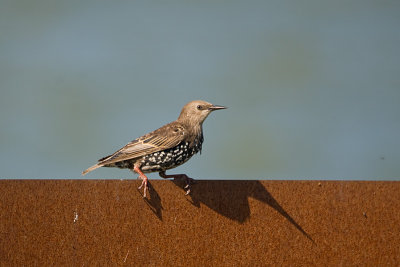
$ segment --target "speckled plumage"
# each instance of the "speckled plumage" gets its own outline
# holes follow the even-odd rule
[[[195,154],[201,151],[203,140],[203,136],[202,123],[213,110],[226,109],[222,106],[216,106],[200,100],[187,103],[183,108],[177,120],[132,141],[111,155],[101,158],[98,163],[84,171],[83,175],[91,171],[100,167],[109,167],[128,168],[138,173],[143,181],[140,189],[144,184],[144,196],[146,196],[147,184],[148,178],[143,173],[158,172],[162,178],[185,177],[188,181],[189,179],[186,175],[166,175],[165,171],[176,167],[184,163],[188,160]]]

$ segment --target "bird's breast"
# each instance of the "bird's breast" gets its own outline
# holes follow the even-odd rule
[[[176,167],[184,163],[201,150],[201,143],[193,144],[187,141],[183,141],[175,147],[152,153],[143,157],[141,161],[141,167],[142,171],[147,172],[157,172],[162,171]]]

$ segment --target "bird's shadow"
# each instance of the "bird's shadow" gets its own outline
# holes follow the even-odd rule
[[[193,186],[188,200],[195,206],[199,208],[201,202],[205,205],[220,214],[232,220],[243,223],[250,218],[251,214],[248,198],[251,197],[264,203],[275,209],[278,213],[284,217],[299,231],[308,239],[315,244],[312,238],[285,210],[274,198],[260,182],[256,180],[236,180],[225,181],[221,180],[197,180]],[[183,188],[184,183],[179,180],[172,180],[173,183],[181,188]]]
[[[148,186],[149,190],[148,189],[149,198],[145,197],[143,198],[145,202],[149,207],[152,212],[156,215],[158,219],[162,221],[162,212],[163,208],[161,203],[161,199],[158,193],[155,189],[151,184],[152,183],[148,182]],[[139,190],[138,188],[139,193],[142,194],[142,190]]]
[[[310,236],[285,210],[259,181],[255,180],[231,180],[227,181],[219,180],[197,180],[193,186],[190,195],[187,199],[195,207],[200,208],[200,204],[202,203],[216,212],[232,220],[243,223],[250,218],[251,214],[248,198],[251,197],[268,205],[277,211],[281,215],[287,219],[290,223],[308,239],[315,244],[314,240]],[[149,188],[148,192],[150,196],[149,198],[144,198],[144,200],[154,214],[162,221],[162,211],[163,209],[160,196],[153,186],[149,183]],[[171,180],[173,183],[184,191],[183,187],[186,184],[181,180]]]

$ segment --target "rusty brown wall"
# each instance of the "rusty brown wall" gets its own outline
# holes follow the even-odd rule
[[[143,199],[137,189],[140,182],[135,180],[0,180],[1,217],[0,234],[0,266],[35,266],[52,265],[87,266],[100,265],[117,266],[121,265],[184,266],[304,265],[370,265],[400,265],[400,182],[294,181],[198,181],[191,196],[185,196],[181,186],[171,181],[153,181],[149,200]]]

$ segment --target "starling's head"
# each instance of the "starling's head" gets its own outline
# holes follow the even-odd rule
[[[193,124],[197,124],[201,125],[207,117],[212,111],[222,109],[226,109],[226,107],[222,106],[214,105],[210,103],[200,100],[196,100],[188,103],[184,106],[182,110],[178,119],[178,121],[188,121]]]

